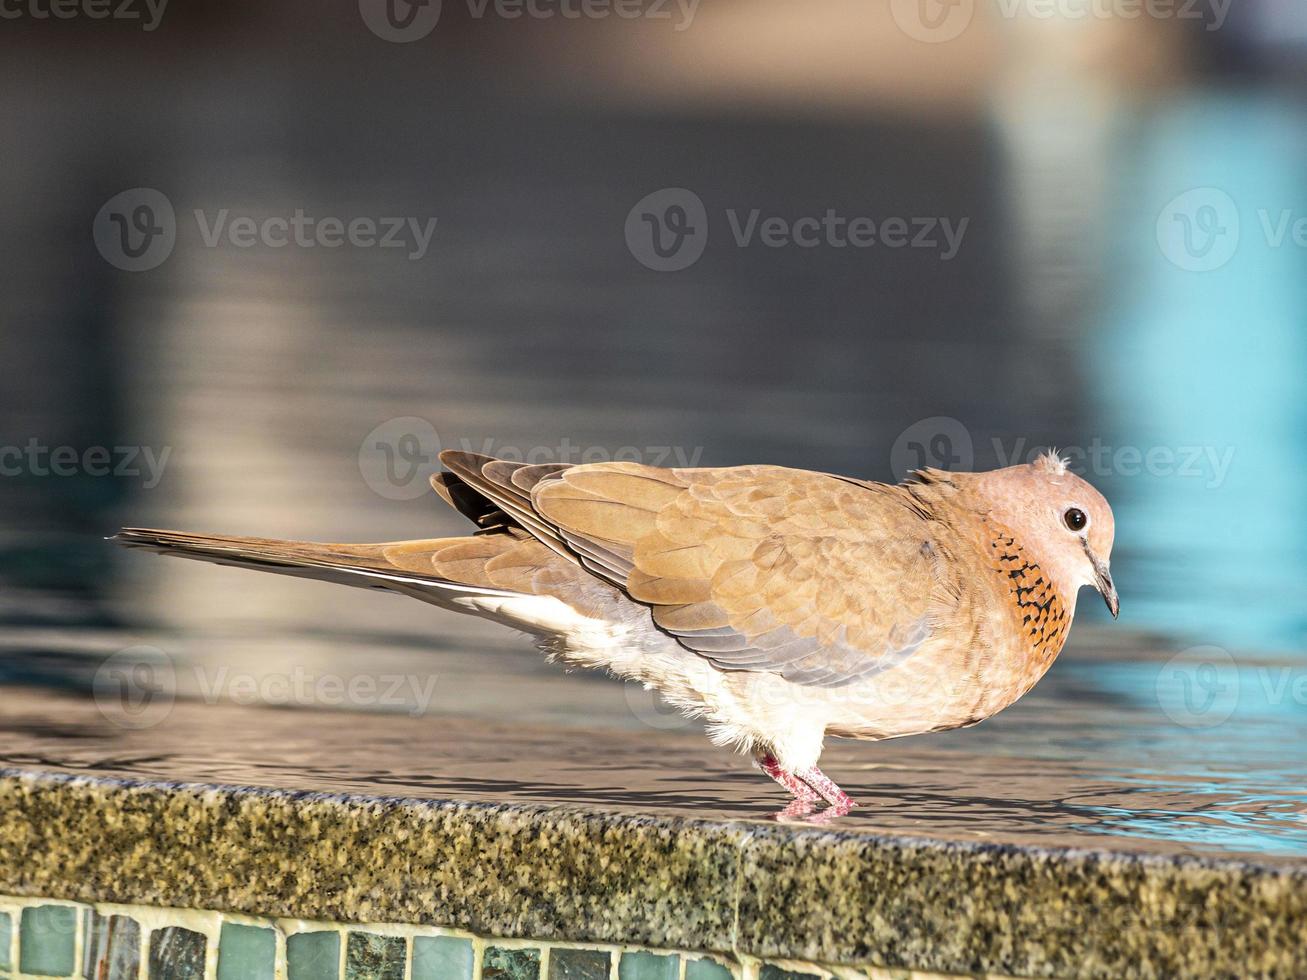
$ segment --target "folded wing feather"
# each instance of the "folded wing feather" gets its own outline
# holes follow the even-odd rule
[[[589,567],[650,607],[656,625],[724,670],[774,671],[799,684],[840,687],[902,664],[930,635],[935,584],[924,522],[894,497],[894,489],[860,485],[821,474],[772,467],[664,471],[630,462],[574,466],[534,485],[532,508]]]

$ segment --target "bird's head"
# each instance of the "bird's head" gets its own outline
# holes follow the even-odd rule
[[[1119,612],[1119,602],[1109,566],[1114,534],[1114,518],[1107,500],[1087,482],[1069,471],[1066,462],[1051,450],[1031,462],[976,475],[975,489],[994,518],[1011,529],[1023,546],[1033,554],[1071,604],[1081,586],[1088,585],[1098,589],[1114,618]]]

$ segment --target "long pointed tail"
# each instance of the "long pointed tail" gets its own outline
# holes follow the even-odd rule
[[[321,543],[140,528],[123,528],[113,539],[128,547],[147,549],[157,553],[355,586],[387,589],[441,603],[452,594],[508,594],[482,583],[466,584],[450,580],[437,572],[435,557],[469,539],[436,539],[375,544]]]

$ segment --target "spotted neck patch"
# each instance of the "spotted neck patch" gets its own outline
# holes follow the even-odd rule
[[[1005,527],[987,520],[986,529],[990,552],[996,570],[1003,576],[1014,607],[1017,624],[1023,638],[1039,663],[1046,665],[1060,652],[1070,626],[1070,620],[1064,602],[1045,571],[1026,554],[1025,550]]]

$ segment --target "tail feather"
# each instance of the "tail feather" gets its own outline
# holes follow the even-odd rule
[[[123,528],[113,539],[128,547],[149,550],[156,553],[361,587],[386,589],[438,602],[449,594],[511,595],[516,593],[479,583],[460,583],[438,575],[433,559],[437,553],[475,539],[438,539],[375,544],[322,543],[141,528]]]

